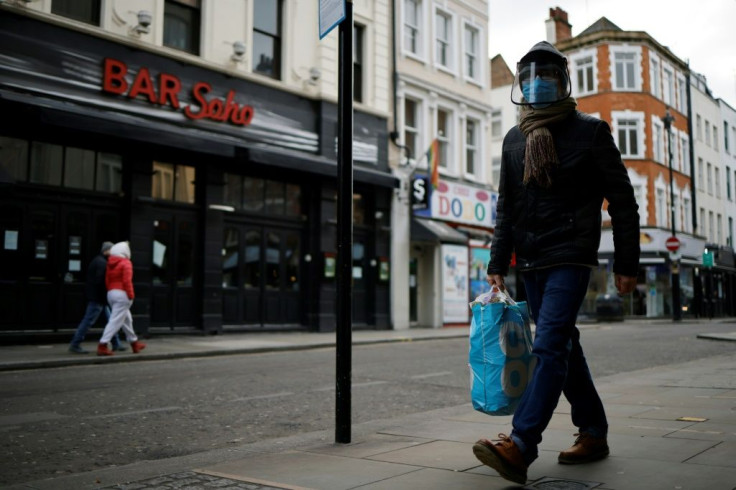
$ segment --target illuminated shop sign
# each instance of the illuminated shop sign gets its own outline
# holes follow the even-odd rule
[[[219,122],[226,122],[240,126],[247,126],[251,121],[254,115],[254,110],[252,106],[239,104],[235,101],[236,95],[235,90],[230,90],[224,99],[208,96],[213,87],[208,83],[200,81],[193,84],[191,91],[192,103],[184,105],[180,101],[180,95],[183,89],[182,81],[175,75],[162,72],[153,77],[147,67],[140,67],[131,84],[128,80],[128,65],[122,61],[111,58],[105,58],[104,63],[102,91],[107,93],[124,96],[131,99],[142,97],[152,104],[166,106],[182,111],[187,118],[192,120],[207,119]]]

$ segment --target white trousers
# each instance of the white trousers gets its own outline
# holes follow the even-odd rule
[[[107,344],[112,338],[122,328],[128,342],[134,342],[138,340],[132,325],[132,317],[130,310],[133,301],[129,299],[125,291],[116,289],[107,292],[107,301],[111,308],[111,313],[100,340],[99,344]]]

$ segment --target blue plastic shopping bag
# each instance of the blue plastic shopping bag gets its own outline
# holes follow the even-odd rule
[[[492,415],[509,415],[513,413],[523,394],[536,363],[531,353],[532,347],[532,336],[526,302],[515,302],[502,292],[497,291],[480,296],[471,304],[472,316],[470,331],[469,365],[471,374],[471,398],[474,409]],[[486,303],[485,300],[495,301]]]

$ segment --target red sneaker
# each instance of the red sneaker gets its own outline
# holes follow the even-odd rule
[[[100,356],[112,356],[114,355],[113,351],[109,348],[107,344],[99,343],[97,349],[97,355]]]
[[[138,353],[143,350],[146,346],[147,345],[139,341],[135,341],[130,343],[131,347],[133,353]]]
[[[528,466],[524,461],[523,455],[512,439],[508,436],[504,434],[498,434],[500,441],[496,442],[491,442],[485,439],[479,440],[473,447],[473,451],[475,455],[481,462],[497,471],[503,478],[522,485],[526,483]]]

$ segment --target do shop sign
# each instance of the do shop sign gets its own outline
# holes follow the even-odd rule
[[[479,188],[452,182],[440,181],[437,189],[433,189],[431,193],[431,218],[492,228],[495,224],[497,193]]]

